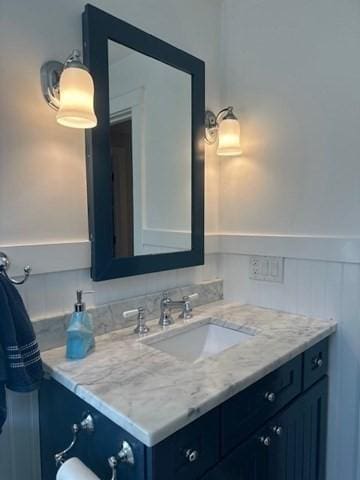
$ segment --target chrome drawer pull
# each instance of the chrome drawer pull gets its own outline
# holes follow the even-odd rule
[[[269,436],[261,436],[259,440],[261,441],[259,442],[265,446],[265,447],[269,447],[271,444],[271,437]]]
[[[280,426],[276,425],[272,427],[272,431],[278,436],[281,436],[283,432],[283,428]]]
[[[274,403],[276,399],[276,394],[273,392],[266,392],[265,397],[265,399],[269,401],[270,403]]]
[[[190,463],[194,462],[198,459],[199,455],[199,452],[197,450],[187,449],[185,455],[187,459]]]

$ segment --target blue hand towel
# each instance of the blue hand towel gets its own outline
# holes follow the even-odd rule
[[[1,420],[6,414],[6,409],[4,389],[5,386],[10,389],[17,392],[29,392],[39,387],[43,377],[43,371],[39,348],[36,339],[32,324],[30,320],[20,295],[14,286],[3,274],[0,274],[0,344],[3,355],[3,364],[5,362],[6,382],[0,378],[0,430],[1,428]]]
[[[5,361],[7,376],[6,386],[13,391],[22,392],[28,392],[38,388],[43,377],[43,371],[39,348],[36,339],[32,324],[30,320],[20,295],[14,286],[5,276],[0,274],[0,343],[5,355]]]

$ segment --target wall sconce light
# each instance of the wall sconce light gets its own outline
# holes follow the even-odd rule
[[[50,107],[57,111],[56,119],[59,124],[69,127],[76,128],[94,128],[97,124],[97,120],[94,110],[94,85],[93,80],[87,68],[80,60],[80,51],[74,50],[67,59],[64,64],[56,61],[49,61],[43,64],[40,71],[42,92],[46,101]]]
[[[218,138],[217,154],[221,156],[233,156],[242,154],[240,143],[240,124],[233,112],[233,106],[228,107],[223,109],[216,115],[211,111],[206,111],[205,116],[205,138],[208,144],[214,144]]]

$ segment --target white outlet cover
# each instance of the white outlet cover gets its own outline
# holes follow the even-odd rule
[[[249,263],[249,278],[253,280],[282,283],[284,274],[284,257],[264,256],[254,255],[256,256],[250,256]]]

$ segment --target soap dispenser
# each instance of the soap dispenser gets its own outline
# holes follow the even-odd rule
[[[95,343],[92,318],[90,314],[86,311],[86,306],[82,299],[83,293],[82,289],[76,291],[77,300],[74,306],[74,311],[71,315],[67,330],[67,334],[66,357],[69,359],[81,359],[87,356],[95,347]],[[87,294],[91,292],[83,292]]]

